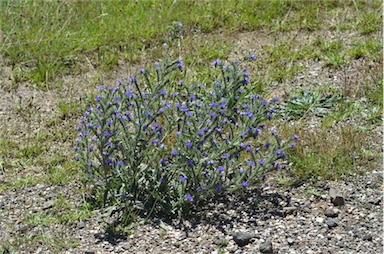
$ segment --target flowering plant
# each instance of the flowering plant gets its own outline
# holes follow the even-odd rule
[[[147,213],[162,212],[173,214],[185,212],[190,204],[196,204],[224,191],[236,191],[258,183],[269,171],[280,168],[279,161],[287,157],[286,150],[295,145],[296,136],[289,141],[282,141],[274,129],[268,129],[266,123],[272,119],[277,98],[267,100],[254,93],[247,70],[241,69],[242,63],[232,62],[227,64],[217,59],[213,64],[216,76],[210,84],[194,84],[177,78],[177,72],[183,72],[184,68],[182,60],[170,61],[167,54],[163,61],[155,63],[154,70],[142,69],[137,77],[131,77],[128,83],[122,82],[116,87],[99,86],[100,94],[95,97],[95,105],[87,109],[78,127],[79,134],[74,149],[77,153],[76,158],[83,166],[95,191],[95,196],[102,206],[111,207],[116,211],[141,210]],[[243,61],[254,60],[254,55],[250,54]]]

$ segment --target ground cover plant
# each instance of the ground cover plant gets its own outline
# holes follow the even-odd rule
[[[241,165],[247,170],[251,159],[261,171],[260,158],[272,162],[266,155],[277,156],[276,136],[281,138],[289,148],[289,163],[283,163],[268,176],[265,183],[271,186],[284,187],[306,182],[312,183],[380,169],[382,165],[381,131],[383,102],[382,61],[382,2],[376,1],[286,1],[131,1],[91,1],[87,2],[61,1],[44,2],[28,1],[0,1],[0,228],[0,250],[13,252],[36,251],[40,248],[61,252],[69,249],[74,250],[83,244],[76,232],[85,232],[76,227],[81,222],[103,221],[84,198],[93,192],[84,182],[93,183],[101,204],[109,175],[98,171],[97,145],[90,155],[94,160],[84,160],[85,138],[78,144],[73,140],[80,132],[93,133],[86,121],[97,120],[97,108],[109,98],[112,104],[104,106],[110,110],[120,109],[121,101],[132,103],[145,92],[149,98],[157,120],[148,126],[147,140],[156,139],[165,145],[163,151],[158,142],[145,148],[155,155],[152,160],[144,158],[143,168],[171,168],[173,157],[170,153],[177,147],[181,148],[178,161],[186,163],[181,170],[187,181],[181,181],[180,175],[174,175],[174,186],[181,186],[169,198],[175,201],[174,206],[185,209],[199,202],[198,192],[191,186],[194,172],[188,170],[188,157],[196,159],[198,173],[204,168],[198,145],[200,127],[190,122],[191,134],[177,137],[173,122],[157,114],[161,106],[176,117],[186,116],[179,121],[181,129],[185,127],[189,111],[203,115],[205,120],[225,121],[218,105],[215,117],[210,116],[212,102],[220,103],[210,92],[223,92],[211,82],[219,80],[223,89],[222,67],[229,65],[224,72],[237,69],[238,78],[244,82],[244,68],[248,71],[249,84],[241,83],[243,90],[239,95],[239,113],[246,112],[243,100],[250,100],[251,95],[261,95],[254,106],[261,107],[264,99],[267,103],[264,110],[277,109],[271,121],[263,113],[251,119],[248,114],[238,116],[239,123],[265,125],[257,139],[246,136],[245,146],[251,143],[265,154],[255,154],[255,159],[245,149],[235,164],[226,158],[226,149],[240,145],[240,129],[229,124],[221,126],[224,134],[234,127],[234,143],[221,143],[208,157],[215,157],[217,167],[212,167],[212,172],[219,173],[220,162],[227,171]],[[161,88],[162,82],[157,83],[157,73],[165,73],[165,61],[160,61],[159,70],[152,64],[163,56],[167,25],[177,20],[182,22],[183,38],[168,49],[169,59],[168,64],[176,68],[168,74],[169,84]],[[116,148],[112,165],[101,159],[111,174],[129,168],[124,155],[132,152],[130,147]],[[120,140],[121,136],[113,136],[113,128],[121,130],[122,122],[112,114],[105,124],[99,139],[106,143]],[[218,182],[229,190],[234,185],[240,191],[251,189],[252,183],[247,179],[240,179],[236,174],[230,181],[218,180],[211,186],[206,181],[204,187],[216,187]],[[117,192],[108,192],[107,203],[120,198],[120,187]],[[93,162],[87,172],[75,158],[76,153],[83,162]],[[287,141],[295,135],[300,136],[300,145],[289,147],[292,141]],[[89,119],[81,124],[82,131],[75,129],[80,118]],[[196,106],[200,98],[208,98],[201,109]],[[256,58],[250,62],[242,61],[244,56],[250,57],[251,52]],[[130,129],[132,137],[138,128],[132,121]],[[124,96],[129,90],[137,97],[129,99]],[[161,182],[155,177],[151,185],[154,189]],[[216,140],[226,139],[224,135],[214,132]],[[267,150],[263,145],[270,137],[272,143]],[[182,59],[183,71],[179,70],[177,59]],[[148,84],[158,88],[158,94],[152,92]],[[93,107],[88,116],[82,115],[88,107]],[[150,196],[140,196],[145,205]],[[237,79],[232,75],[229,83],[235,84]],[[119,104],[114,104],[118,92],[120,97]],[[109,85],[102,90],[97,90],[101,84]],[[153,194],[152,201],[156,199],[156,191],[148,191]],[[169,109],[164,105],[166,101],[172,104]],[[195,93],[195,102],[188,93]],[[255,171],[260,178],[265,174]],[[120,86],[118,91],[108,89]],[[73,152],[74,144],[80,148]],[[107,130],[111,137],[103,135]],[[274,97],[280,98],[275,105]],[[178,98],[172,95],[179,91]],[[113,120],[109,128],[108,121]],[[273,129],[277,135],[271,135]],[[93,173],[89,179],[87,173]]]

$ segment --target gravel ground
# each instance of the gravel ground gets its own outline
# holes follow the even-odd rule
[[[5,194],[0,194],[0,240],[12,243],[17,236],[35,238],[41,236],[51,236],[67,242],[74,241],[77,245],[71,249],[56,251],[43,246],[32,245],[27,242],[20,245],[20,253],[52,253],[56,252],[67,253],[383,253],[383,204],[382,200],[383,182],[383,173],[377,170],[363,175],[346,176],[343,180],[319,182],[313,185],[307,183],[294,187],[276,189],[270,180],[265,183],[262,190],[248,190],[242,197],[222,196],[208,206],[203,208],[193,216],[185,219],[181,222],[173,221],[156,222],[132,226],[129,233],[118,235],[107,235],[106,230],[107,224],[99,214],[95,213],[88,219],[70,225],[42,222],[25,224],[25,218],[34,214],[42,214],[46,216],[61,214],[55,206],[57,193],[71,196],[79,186],[47,186],[39,185],[22,189]],[[330,193],[333,188],[341,193],[338,198],[331,199]],[[81,196],[72,196],[73,204],[81,202]]]

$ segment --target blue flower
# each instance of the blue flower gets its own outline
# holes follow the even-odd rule
[[[190,194],[186,193],[188,194],[185,194],[185,196],[189,202],[193,202],[193,198]]]
[[[164,104],[166,108],[170,108],[171,107],[171,103],[167,101],[165,101]]]
[[[179,179],[181,182],[185,182],[187,179],[188,178],[184,176],[180,176]]]
[[[183,62],[180,58],[177,62],[178,64],[178,66],[179,68],[181,72],[183,67]]]
[[[189,165],[190,166],[194,164],[193,160],[191,159],[187,161],[187,165]]]
[[[107,164],[110,165],[112,164],[112,160],[109,158],[107,158],[106,161]]]
[[[182,86],[183,85],[183,81],[181,80],[179,80],[178,83],[179,86]]]
[[[250,167],[253,167],[255,165],[253,161],[250,161],[249,164]]]
[[[292,142],[290,145],[290,147],[294,147],[295,146],[295,142]]]
[[[222,187],[221,185],[217,185],[216,188],[217,191],[219,191],[223,188]]]
[[[103,135],[108,138],[109,136],[110,138],[110,133],[108,131],[104,131]]]
[[[167,91],[164,89],[163,88],[160,92],[161,95],[166,96],[167,95]]]
[[[189,140],[185,142],[185,144],[188,148],[192,147],[192,142],[190,142]]]
[[[215,112],[211,112],[210,115],[213,119],[216,115],[216,113]]]
[[[121,166],[123,165],[123,162],[121,161],[119,161],[115,164],[120,167]]]
[[[248,185],[247,181],[243,181],[242,183],[243,187],[247,187]]]
[[[202,130],[198,130],[198,134],[199,136],[203,136],[204,132]]]
[[[165,160],[167,159],[161,158],[160,161],[161,164],[164,165],[165,165],[167,161]]]
[[[259,160],[260,165],[263,165],[264,164],[264,160],[262,159]]]
[[[218,170],[219,172],[223,172],[224,171],[224,167],[222,166],[218,166]]]
[[[300,139],[298,135],[294,135],[294,139],[297,140],[299,140]]]
[[[255,55],[251,53],[250,55],[249,55],[251,60],[255,60],[256,56]]]
[[[228,153],[224,153],[223,155],[222,153],[222,158],[226,159],[227,157],[228,159],[229,155]]]
[[[262,103],[263,106],[267,105],[268,102],[265,100],[263,100]]]
[[[169,153],[174,156],[177,155],[178,151],[177,150],[173,150]]]

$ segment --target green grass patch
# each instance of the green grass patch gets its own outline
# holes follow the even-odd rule
[[[355,7],[351,4],[330,2],[294,1],[290,0],[278,1],[173,1],[169,0],[165,1],[47,1],[41,2],[8,0],[0,2],[0,23],[5,37],[0,42],[0,51],[15,73],[15,82],[27,79],[35,83],[40,89],[48,89],[46,83],[58,74],[79,73],[80,69],[94,68],[101,71],[111,70],[121,61],[138,62],[143,51],[160,45],[166,33],[166,25],[176,20],[182,22],[186,27],[185,31],[209,32],[221,29],[231,32],[236,31],[262,29],[269,29],[273,31],[308,30],[312,31],[323,26],[327,16],[334,9],[346,10]],[[365,34],[380,30],[380,0],[369,3],[362,1],[354,1],[358,6],[358,17],[356,25]],[[222,55],[219,51],[212,55],[208,45],[199,55],[203,60]],[[185,36],[189,36],[192,32],[187,32]]]

